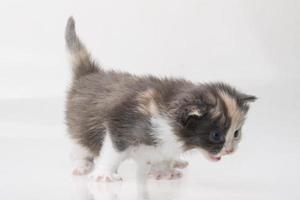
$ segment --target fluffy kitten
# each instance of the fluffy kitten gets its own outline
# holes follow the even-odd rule
[[[94,168],[92,176],[95,180],[112,181],[122,180],[117,173],[118,168],[122,161],[128,158],[134,159],[137,163],[140,178],[148,173],[158,178],[179,178],[182,174],[176,169],[185,167],[188,163],[177,160],[182,152],[192,149],[199,149],[211,160],[220,160],[221,156],[234,152],[241,138],[241,130],[247,112],[249,108],[248,103],[254,101],[256,97],[242,93],[224,83],[198,84],[182,79],[165,78],[161,79],[151,76],[136,76],[131,74],[104,70],[94,62],[87,50],[76,35],[74,20],[69,18],[66,28],[66,44],[71,56],[73,71],[73,81],[67,97],[66,112],[66,119],[69,131],[74,143],[74,152],[73,157],[76,162],[73,174],[78,175],[88,174]]]

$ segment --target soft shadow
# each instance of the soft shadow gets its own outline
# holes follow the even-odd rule
[[[180,191],[181,180],[167,181],[161,181],[149,180],[147,185],[137,186],[134,180],[128,181],[109,183],[95,182],[85,177],[73,177],[73,191],[72,200],[134,200],[170,200],[177,199]]]

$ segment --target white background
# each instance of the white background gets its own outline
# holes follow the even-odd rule
[[[123,184],[112,189],[93,184],[84,178],[75,179],[70,176],[69,165],[69,141],[66,135],[64,120],[64,97],[70,78],[70,68],[66,58],[64,42],[64,29],[67,18],[71,15],[75,17],[78,33],[95,58],[105,67],[140,74],[150,73],[155,75],[184,77],[196,82],[213,81],[225,81],[248,93],[258,96],[259,100],[252,105],[244,131],[243,140],[236,155],[225,157],[220,163],[209,163],[198,152],[185,157],[191,162],[183,180],[150,184],[150,196],[155,199],[299,199],[300,135],[298,128],[300,111],[299,100],[300,68],[300,1],[294,0],[158,0],[122,0],[70,1],[7,0],[0,3],[0,199],[58,199],[90,199],[92,195],[96,199],[133,199],[136,192],[134,182],[133,163],[127,162],[121,168],[121,175],[126,178]]]

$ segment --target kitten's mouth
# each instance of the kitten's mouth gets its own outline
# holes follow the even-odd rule
[[[221,156],[215,156],[210,154],[209,157],[212,161],[220,161],[221,160]]]
[[[203,150],[202,151],[203,154],[208,160],[216,162],[221,160],[222,154],[213,154],[207,151]]]

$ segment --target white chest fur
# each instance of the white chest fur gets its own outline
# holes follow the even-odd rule
[[[154,138],[157,138],[158,143],[154,146],[140,145],[131,149],[130,151],[130,155],[133,159],[138,160],[143,160],[153,162],[160,162],[160,161],[176,159],[182,152],[183,150],[181,142],[179,142],[167,117],[158,114],[151,117],[151,124],[153,128],[151,133]]]

